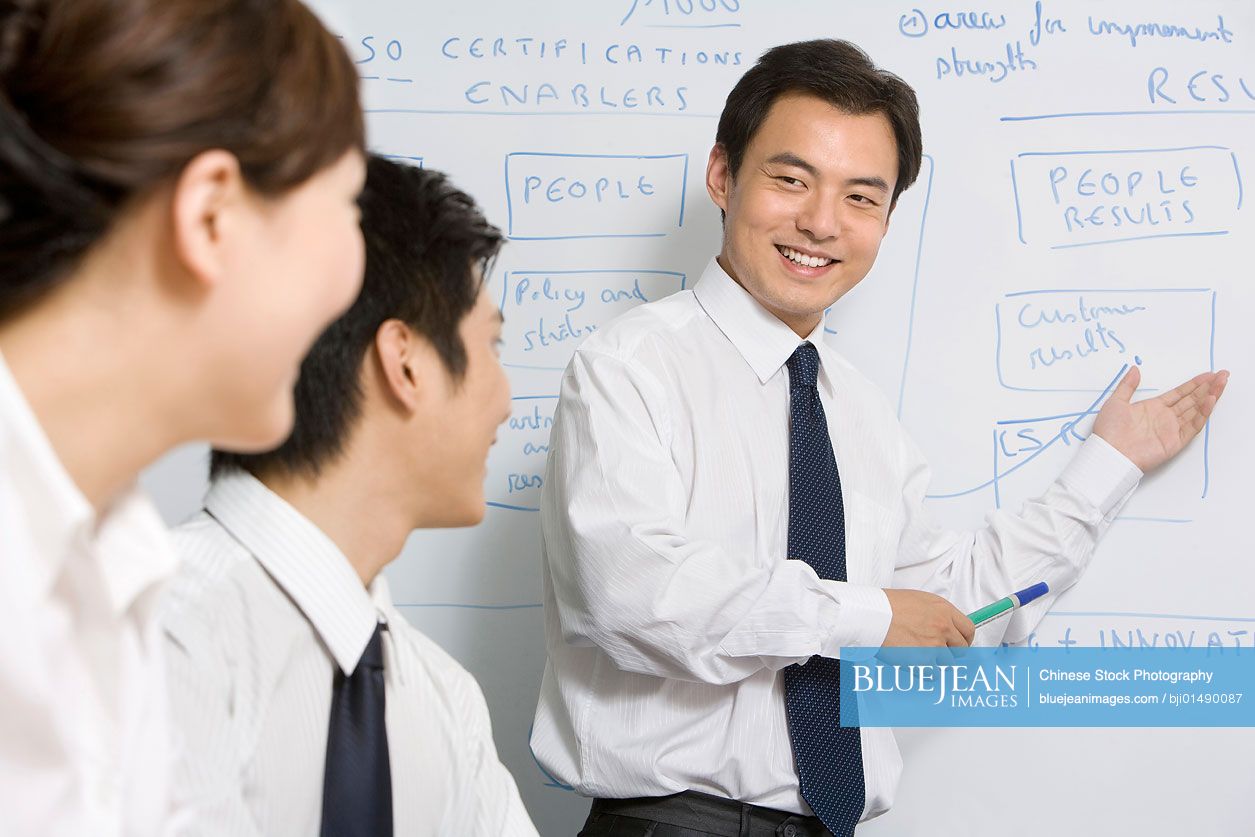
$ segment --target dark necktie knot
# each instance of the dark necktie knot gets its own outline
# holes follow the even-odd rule
[[[787,362],[789,373],[791,390],[801,388],[809,389],[816,386],[820,361],[816,347],[808,341],[798,346]]]
[[[371,670],[382,670],[384,666],[384,659],[382,643],[382,633],[387,629],[385,623],[379,622],[365,648],[354,671],[355,675],[358,671]]]

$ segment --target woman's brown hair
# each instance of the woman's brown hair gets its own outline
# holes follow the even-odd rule
[[[352,149],[364,149],[364,130],[355,68],[341,44],[299,0],[0,0],[0,317],[40,296],[68,273],[129,202],[174,179],[195,155],[214,148],[234,153],[247,183],[263,195],[278,195],[299,184]]]

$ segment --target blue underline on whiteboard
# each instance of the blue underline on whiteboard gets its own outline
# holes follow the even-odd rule
[[[486,506],[499,509],[526,512],[539,512],[539,507],[528,507],[508,504],[492,501],[487,501]]]
[[[1200,150],[1217,150],[1230,151],[1230,147],[1215,145],[1199,145],[1195,146],[1162,148],[1146,148],[1111,150],[1084,150],[1057,152],[1020,152],[1016,157],[1032,157],[1081,156],[1118,154],[1125,155],[1132,153],[1161,153]]]
[[[1179,109],[1177,110],[1148,110],[1072,112],[1018,116],[1002,116],[999,121],[1006,122],[1019,122],[1066,118],[1089,117],[1182,115],[1255,115],[1255,109]]]
[[[1020,392],[1061,393],[1067,393],[1086,394],[1098,392],[1106,393],[1107,391],[1094,388],[1034,388],[1013,386],[1002,382],[1001,386],[1008,390]],[[1137,393],[1151,393],[1161,391],[1157,388],[1139,387]]]
[[[1078,419],[1083,418],[1087,414],[1075,412],[1059,414],[1054,415],[1020,419],[1009,419],[999,420],[995,423],[1000,426],[1023,424],[1035,424],[1063,419]],[[1140,393],[1150,391],[1158,391],[1139,387],[1135,393]],[[1095,392],[1098,390],[1089,390],[1089,392]]]
[[[598,234],[551,236],[520,236],[514,235],[506,236],[513,241],[533,241],[556,240],[589,239],[632,238],[646,238],[665,237],[668,233],[644,233],[640,234]]]
[[[684,278],[686,274],[682,272],[648,269],[641,269],[637,270],[616,268],[612,269],[598,269],[548,270],[520,270],[508,271],[512,275],[573,275],[596,274],[653,274]]]
[[[1118,521],[1149,522],[1176,524],[1184,524],[1193,523],[1192,519],[1167,518],[1138,516],[1125,516],[1121,515],[1113,519]]]
[[[1011,425],[1018,424],[1034,424],[1068,418],[1081,418],[1082,414],[1074,412],[1026,419],[1016,419],[1000,420],[995,423],[999,426]]]
[[[528,117],[547,116],[624,116],[717,119],[719,114],[679,112],[652,112],[628,110],[610,111],[583,110],[577,111],[538,111],[463,109],[380,108],[372,108],[363,112],[370,114],[460,115],[503,116],[524,116]]]
[[[644,28],[671,29],[714,29],[741,28],[742,24],[738,23],[726,23],[724,24],[694,24],[690,25],[680,24],[649,24]]]
[[[1173,619],[1200,621],[1231,622],[1255,622],[1255,617],[1244,616],[1234,617],[1203,615],[1151,613],[1128,612],[1075,611],[1051,611],[1045,614],[1046,617],[1115,617]]]
[[[542,608],[542,603],[533,603],[498,605],[477,604],[469,603],[452,603],[432,602],[430,603],[399,603],[394,606],[401,608],[448,608],[503,611]]]
[[[558,395],[531,395],[529,396],[514,396],[510,399],[515,401],[520,400],[530,400],[555,399],[559,397]]]
[[[1047,442],[1024,459],[1002,473],[996,473],[994,478],[974,487],[968,489],[940,494],[926,494],[927,499],[949,499],[974,493],[986,489],[1001,479],[1030,463],[1036,458],[1047,451],[1058,441],[1073,429],[1070,422],[1064,429],[1057,433]],[[1129,367],[1125,363],[1107,386],[1089,406],[1086,410],[1080,412],[1077,416],[1086,416],[1096,412],[1096,407],[1116,385],[1127,371]]]
[[[525,365],[524,364],[502,363],[501,365],[508,368],[548,371],[564,371],[566,367],[559,366]]]
[[[908,330],[896,416],[901,419],[904,402],[904,396],[913,337],[914,316],[918,294],[919,277],[922,260],[922,250],[930,201],[935,164],[934,157],[925,153],[922,158],[928,162],[929,171],[926,186],[924,205],[921,216],[920,229],[914,268],[910,306],[908,314]]]
[[[1009,292],[1003,295],[1008,298],[1026,295],[1055,293],[1062,294],[1089,293],[1158,293],[1207,292],[1211,290],[1210,288],[1160,288],[1138,289],[1094,288],[1081,288],[1077,289],[1046,289]]]
[[[1229,230],[1220,230],[1216,231],[1164,233],[1125,238],[1107,239],[1103,240],[1065,244],[1052,245],[1050,249],[1054,250],[1093,246],[1105,244],[1167,238],[1212,236],[1229,235]]]

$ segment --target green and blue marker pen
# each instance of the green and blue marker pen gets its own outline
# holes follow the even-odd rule
[[[1048,593],[1049,589],[1047,583],[1040,582],[968,614],[968,618],[978,627],[1009,613]]]

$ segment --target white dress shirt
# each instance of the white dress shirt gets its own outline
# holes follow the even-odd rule
[[[4,361],[0,357],[0,822],[4,835],[128,836],[160,834],[170,817],[168,777],[171,762],[157,607],[163,583],[175,570],[175,559],[163,521],[148,500],[133,488],[98,516],[65,470]]]
[[[195,819],[187,833],[225,835],[319,835],[326,748],[335,669],[351,674],[380,620],[388,624],[383,636],[388,737],[395,835],[535,835],[513,780],[497,757],[486,704],[476,681],[441,648],[409,625],[393,605],[385,579],[379,575],[366,590],[347,558],[321,530],[252,476],[232,473],[211,485],[204,511],[174,531],[175,544],[184,559],[164,615],[174,719],[184,737],[184,756],[175,776],[175,796]]]
[[[1019,513],[996,512],[980,532],[941,529],[923,504],[930,472],[881,393],[823,341],[822,322],[809,337],[822,359],[818,386],[841,476],[848,582],[821,580],[804,561],[787,560],[789,397],[787,360],[802,341],[712,262],[695,288],[632,310],[594,334],[578,348],[563,378],[541,498],[548,659],[532,737],[533,752],[548,771],[586,796],[608,797],[662,796],[690,789],[792,812],[811,813],[801,795],[787,728],[780,668],[818,655],[837,657],[842,646],[880,646],[892,618],[884,587],[921,588],[944,596],[965,613],[1043,579],[1055,595],[1075,583],[1097,541],[1142,474],[1103,440],[1091,436],[1051,488]],[[890,729],[862,729],[867,819],[890,808],[902,764]],[[977,633],[978,645],[1024,637],[1050,605],[1047,598]]]

